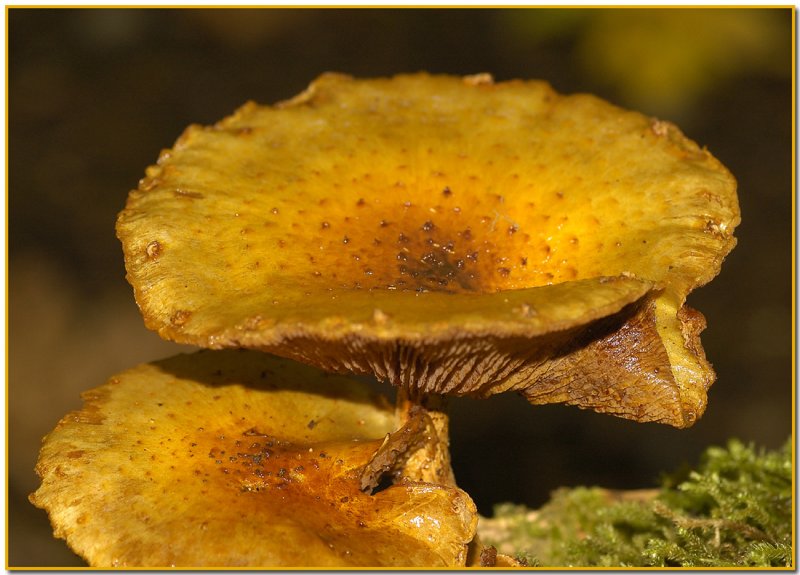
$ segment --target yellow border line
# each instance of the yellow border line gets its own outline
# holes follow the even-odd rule
[[[4,458],[6,487],[5,492],[5,531],[4,535],[5,547],[5,569],[9,570],[9,559],[10,547],[9,534],[10,530],[9,517],[9,479],[10,475],[9,466],[9,331],[9,233],[8,229],[9,215],[9,125],[9,40],[8,7],[6,7],[4,24],[5,30],[4,58],[5,70],[4,78],[5,84],[5,165],[4,181],[5,185],[4,210],[4,253],[5,259],[4,264],[5,276],[4,280],[5,312],[5,324],[4,328],[5,346],[4,364],[5,390],[4,400],[5,422],[4,428],[5,438],[5,447]]]
[[[792,57],[791,135],[792,163],[791,169],[792,187],[792,257],[791,272],[792,294],[791,308],[792,316],[792,352],[791,356],[792,382],[792,493],[797,494],[796,459],[796,398],[797,370],[796,352],[797,307],[796,256],[797,229],[796,212],[797,207],[796,196],[796,79],[796,6],[791,4],[749,5],[593,5],[526,5],[522,4],[448,5],[403,4],[379,5],[277,4],[273,5],[225,4],[206,5],[200,4],[131,4],[109,5],[79,4],[17,4],[5,3],[5,169],[4,228],[5,350],[5,476],[6,480],[5,501],[5,570],[13,571],[108,571],[108,568],[84,567],[14,567],[9,565],[9,514],[8,510],[9,448],[9,257],[8,205],[9,173],[9,65],[9,11],[16,9],[93,9],[129,9],[133,8],[184,9],[245,9],[249,8],[286,9],[397,8],[420,9],[481,8],[500,9],[601,9],[606,8],[647,9],[790,9],[792,13]],[[797,543],[797,500],[793,496],[792,507],[792,546],[795,553],[790,567],[783,568],[743,567],[729,567],[722,569],[715,567],[670,568],[658,567],[561,567],[529,568],[521,570],[572,571],[748,571],[791,571],[796,569]],[[455,567],[451,568],[381,568],[380,571],[462,571],[466,570],[489,571],[519,571],[519,568],[477,568]],[[307,568],[283,567],[279,569],[267,567],[266,571],[294,571],[347,572],[376,571],[376,568],[330,568],[323,570]],[[169,571],[254,571],[259,569],[250,567],[203,568],[172,567]],[[162,571],[158,568],[125,567],[125,571]]]
[[[797,79],[796,74],[796,8],[792,7],[792,94],[791,101],[792,109],[791,113],[792,121],[791,133],[792,165],[791,171],[792,187],[792,196],[791,200],[792,210],[792,300],[791,304],[792,316],[792,350],[791,354],[792,384],[792,491],[794,495],[792,501],[792,545],[794,553],[792,560],[792,568],[796,568],[797,548],[797,490],[796,443],[797,409],[796,403],[797,397],[797,360],[796,356],[797,344],[796,332],[797,328],[797,283],[796,279],[797,267],[796,263],[797,227],[796,215],[797,205],[796,196],[797,192],[796,179],[797,170],[796,161],[797,148],[796,143],[797,132],[796,127],[796,108],[797,102],[796,83]]]

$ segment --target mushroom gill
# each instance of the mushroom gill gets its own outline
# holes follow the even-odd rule
[[[496,83],[486,74],[461,78],[420,74],[366,80],[326,73],[295,99],[273,106],[246,105],[213,127],[191,126],[146,174],[117,220],[129,278],[147,325],[168,339],[212,348],[247,347],[297,359],[329,371],[370,373],[401,387],[425,393],[484,396],[516,389],[534,403],[564,402],[642,421],[659,421],[679,427],[690,425],[702,414],[714,375],[698,340],[703,316],[683,305],[688,292],[713,278],[735,243],[733,231],[739,220],[735,180],[719,162],[669,123],[622,110],[589,95],[563,96],[538,80]]]

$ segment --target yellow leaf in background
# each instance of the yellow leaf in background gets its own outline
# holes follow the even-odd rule
[[[769,72],[788,69],[789,39],[785,37],[785,26],[778,12],[743,10],[666,9],[662,10],[600,10],[578,42],[579,58],[585,70],[599,83],[616,89],[629,105],[663,115],[676,116],[688,111],[698,99],[712,89],[724,87],[725,81],[736,74],[758,70]]]
[[[788,10],[764,9],[672,8],[618,9],[587,9],[583,8],[549,9],[534,8],[505,11],[498,14],[503,28],[511,33],[504,38],[516,51],[557,49],[572,54],[576,67],[592,85],[609,90],[626,105],[664,117],[677,118],[692,114],[702,97],[714,90],[724,91],[727,81],[742,73],[786,76],[791,68],[791,39],[787,33],[786,19]]]

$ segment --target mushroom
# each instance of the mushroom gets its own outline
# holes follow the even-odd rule
[[[589,95],[562,96],[538,80],[495,83],[487,73],[463,78],[420,74],[365,80],[325,73],[299,96],[274,106],[247,105],[212,127],[191,126],[131,193],[117,223],[128,276],[147,326],[167,339],[213,349],[248,348],[252,352],[215,351],[136,368],[88,395],[85,409],[64,419],[45,442],[38,468],[44,482],[32,500],[49,511],[57,531],[94,564],[297,565],[438,565],[515,564],[473,540],[475,509],[467,495],[457,487],[449,459],[445,395],[484,397],[515,390],[534,404],[560,402],[632,419],[687,427],[702,415],[714,374],[700,343],[704,317],[684,304],[688,292],[714,278],[735,242],[733,231],[740,220],[734,179],[720,163],[670,124],[620,109]],[[367,401],[360,386],[287,360],[331,372],[373,375],[398,387],[395,411]],[[253,477],[252,463],[262,447],[243,452],[237,467],[216,456],[236,449],[235,441],[250,432],[276,438],[263,477]],[[305,471],[317,460],[319,473],[280,471],[278,461],[296,458]],[[276,390],[258,385],[261,365],[274,366]],[[314,415],[331,409],[343,427],[333,432]],[[340,469],[312,457],[323,446],[342,461]],[[166,479],[141,475],[146,452]],[[285,508],[274,496],[289,473],[284,493],[297,495]],[[299,403],[274,401],[283,392],[301,394]],[[127,493],[137,498],[130,507],[120,503]],[[174,500],[173,486],[191,505]],[[109,544],[102,532],[120,534]]]
[[[463,566],[477,526],[477,513],[471,498],[457,487],[421,481],[408,458],[436,438],[425,410],[417,409],[401,426],[390,404],[361,381],[331,376],[291,361],[253,351],[203,351],[133,368],[111,379],[106,385],[84,393],[84,408],[63,418],[46,439],[37,468],[43,482],[31,500],[49,512],[57,534],[94,567],[208,567]],[[401,479],[376,493],[370,494],[384,473],[395,473]]]
[[[484,397],[513,389],[535,404],[561,402],[633,419],[688,427],[703,413],[714,374],[699,341],[705,318],[684,304],[687,293],[712,279],[735,242],[732,232],[740,220],[734,178],[712,155],[688,139],[672,124],[625,111],[589,95],[562,96],[541,81],[494,82],[488,74],[460,78],[419,74],[364,80],[326,73],[299,96],[271,108],[250,103],[212,127],[192,126],[148,171],[117,220],[129,278],[147,325],[167,339],[211,348],[244,347],[281,355],[331,371],[372,374],[418,396],[461,395]]]

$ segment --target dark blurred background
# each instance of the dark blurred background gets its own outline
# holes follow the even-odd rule
[[[532,407],[516,396],[453,401],[453,458],[459,484],[472,495],[484,515],[502,500],[540,506],[555,487],[586,484],[623,489],[656,486],[662,473],[695,462],[704,448],[735,437],[773,449],[787,441],[792,429],[792,30],[792,9],[134,9],[9,9],[8,20],[8,238],[9,242],[8,449],[8,566],[73,566],[84,564],[53,536],[46,514],[25,499],[38,485],[34,467],[41,439],[67,411],[81,407],[79,393],[134,365],[189,349],[163,342],[145,328],[124,275],[122,252],[114,232],[115,216],[147,166],[191,123],[213,123],[250,99],[266,104],[295,95],[324,70],[371,76],[423,70],[454,75],[490,71],[496,79],[543,78],[561,92],[592,92],[623,106],[678,123],[688,136],[707,147],[737,176],[743,221],[736,234],[740,241],[714,282],[690,295],[689,303],[702,311],[710,322],[702,340],[718,374],[705,416],[690,430],[677,430],[654,424],[638,424],[563,406]]]

